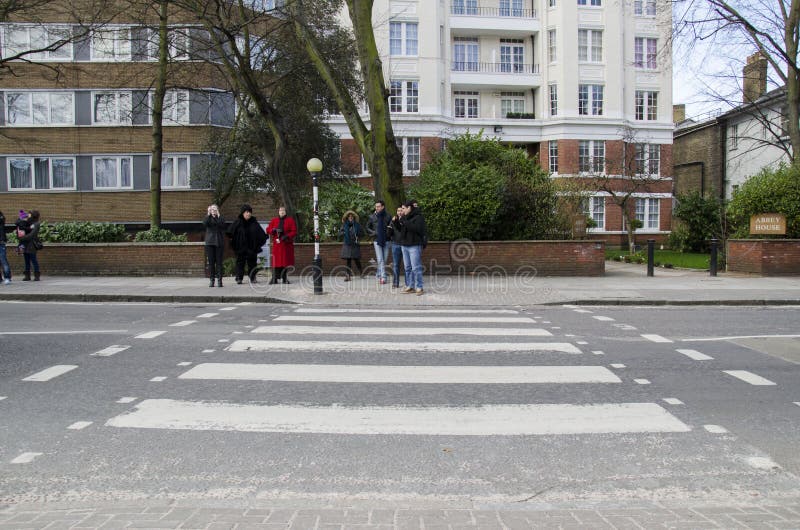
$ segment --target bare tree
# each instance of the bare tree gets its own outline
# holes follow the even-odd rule
[[[776,121],[767,108],[756,101],[744,101],[750,105],[744,110],[761,123],[769,132],[769,143],[783,149],[794,163],[800,156],[800,124],[797,119],[800,106],[800,66],[798,62],[798,46],[800,42],[800,0],[678,0],[676,4],[678,14],[675,18],[675,31],[685,43],[687,56],[704,47],[715,52],[717,60],[704,61],[705,74],[714,67],[715,63],[724,63],[716,75],[728,78],[740,79],[741,66],[745,57],[757,51],[765,58],[774,77],[769,80],[772,87],[784,87],[786,98],[786,119]],[[708,86],[713,97],[720,101],[724,101],[733,107],[740,103],[718,87],[720,83],[711,81]],[[781,137],[788,134],[789,145],[785,144]]]

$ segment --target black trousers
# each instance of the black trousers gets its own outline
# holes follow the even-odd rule
[[[223,259],[224,247],[220,246],[213,246],[207,245],[205,246],[208,268],[209,278],[214,279],[214,278],[223,278]]]
[[[257,261],[257,255],[253,254],[236,254],[236,281],[242,281],[246,271],[249,275],[255,271]]]
[[[288,267],[274,267],[271,282],[273,283],[277,283],[281,281],[288,283]]]
[[[358,258],[346,258],[346,262],[349,275],[353,275],[352,265],[352,261],[356,261],[355,262],[357,269],[358,267],[359,273],[363,273],[363,269],[362,267],[361,260]]]

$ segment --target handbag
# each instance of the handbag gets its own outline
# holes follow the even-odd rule
[[[33,245],[36,250],[42,250],[44,247],[43,243],[42,243],[38,238],[33,240]]]

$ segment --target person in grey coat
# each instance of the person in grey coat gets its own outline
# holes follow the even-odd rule
[[[209,287],[215,287],[215,276],[218,281],[218,287],[223,287],[223,256],[225,240],[225,220],[221,215],[217,205],[213,204],[208,207],[207,215],[202,222],[206,230],[205,235],[205,248],[208,265],[209,276],[210,280]]]

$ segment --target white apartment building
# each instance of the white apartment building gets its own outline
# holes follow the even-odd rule
[[[394,131],[404,149],[404,175],[415,176],[433,151],[442,148],[443,139],[468,131],[493,136],[539,156],[542,166],[558,178],[580,178],[620,171],[624,137],[646,172],[659,176],[655,188],[637,195],[636,207],[646,225],[639,231],[661,235],[669,231],[672,190],[671,176],[672,130],[671,4],[665,0],[376,0],[373,15],[376,37],[382,55],[393,116]],[[622,217],[604,194],[599,193],[589,201],[588,210],[598,223],[598,232],[623,234]],[[344,171],[353,174],[363,173],[352,138],[343,120],[334,118],[330,125],[342,138]]]

